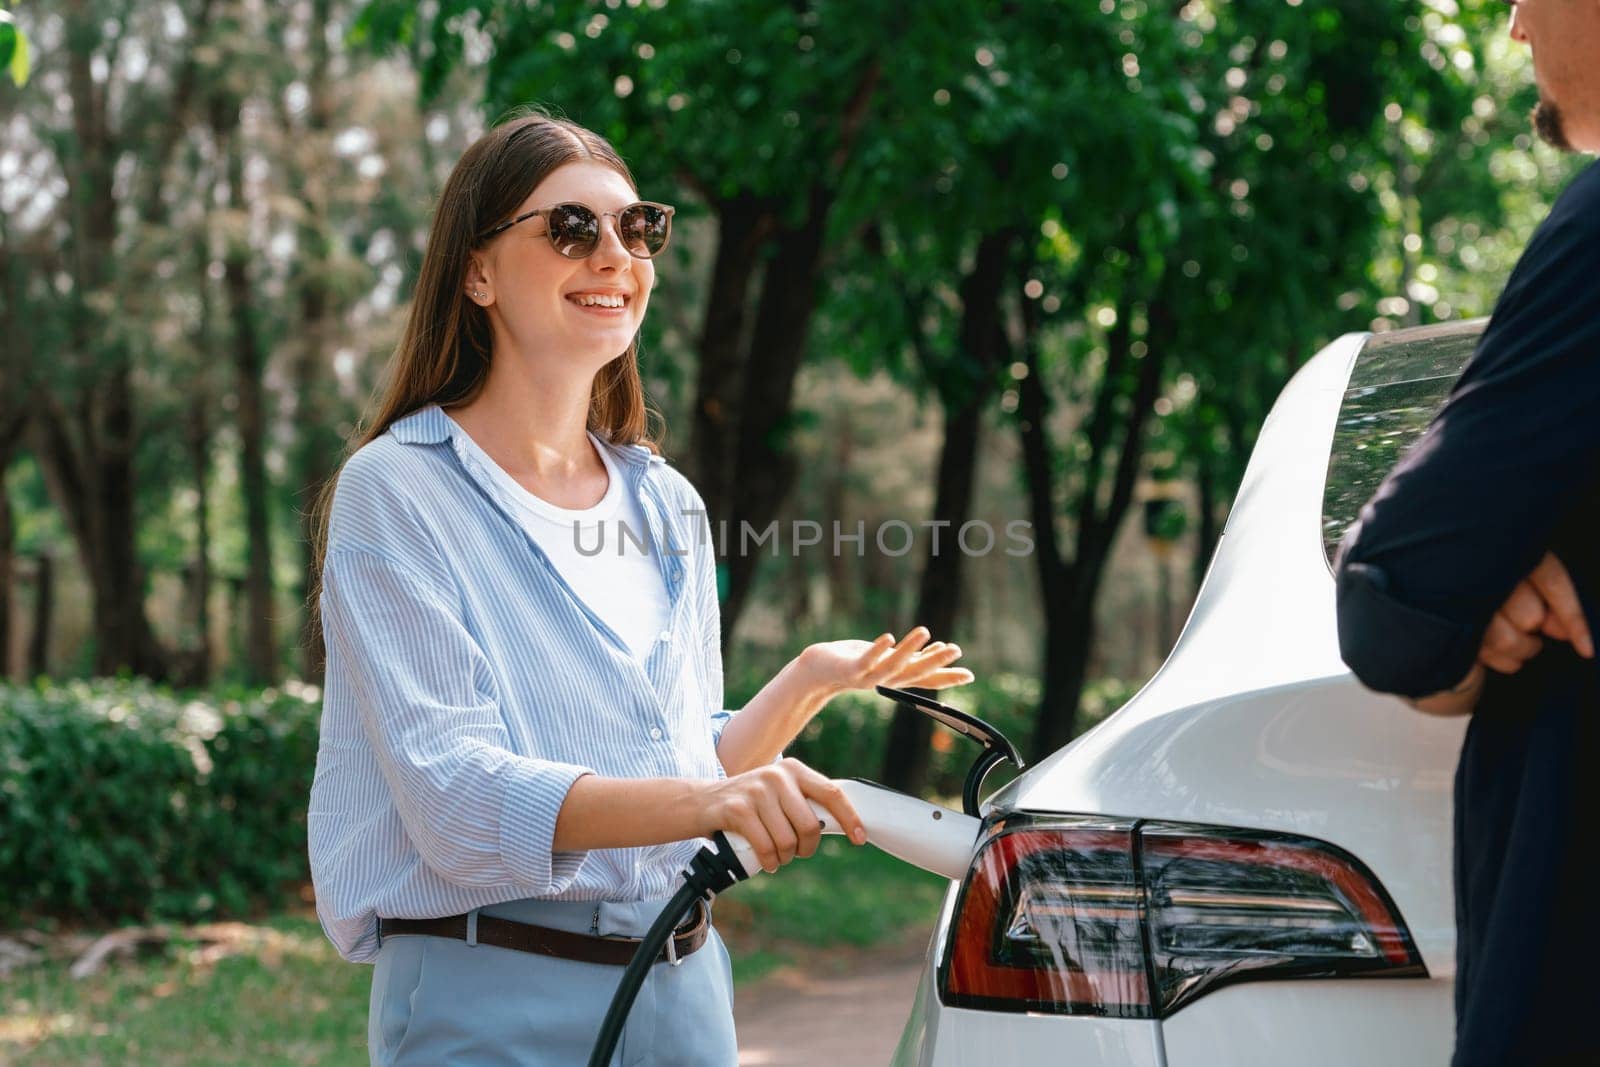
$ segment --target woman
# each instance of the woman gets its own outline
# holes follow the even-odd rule
[[[584,1061],[632,945],[649,926],[704,837],[721,828],[747,837],[768,871],[816,849],[819,825],[806,801],[822,803],[859,844],[865,837],[857,814],[829,779],[779,754],[834,693],[881,684],[941,687],[971,681],[954,645],[928,642],[928,632],[810,645],[736,714],[723,711],[719,621],[710,533],[701,499],[648,438],[636,342],[673,209],[641,202],[628,169],[604,140],[579,126],[535,114],[496,127],[466,151],[446,184],[432,227],[408,323],[375,417],[323,500],[321,618],[328,659],[321,742],[308,819],[319,918],[344,959],[374,963],[368,1038],[373,1063],[571,1063]],[[735,1063],[728,957],[705,912],[688,922],[642,989],[618,1052],[627,1063]]]

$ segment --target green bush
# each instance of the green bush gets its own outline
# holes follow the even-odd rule
[[[285,888],[308,879],[304,817],[316,758],[319,709],[316,690],[300,689],[180,694],[137,680],[102,680],[0,688],[0,927],[57,915],[96,921],[215,918],[278,902]]]
[[[285,892],[307,882],[306,809],[316,758],[320,712],[317,690],[291,683],[280,690],[231,689],[202,694],[179,694],[137,679],[0,687],[0,928],[55,917],[104,922],[166,918],[187,921],[245,914],[281,903]],[[791,754],[832,777],[878,777],[894,705],[874,694],[848,693],[834,699],[789,748]],[[1025,750],[1039,694],[1036,678],[1002,673],[945,693],[943,699],[992,723]],[[936,727],[930,788],[937,795],[956,796],[978,750],[972,742]],[[1086,728],[1122,704],[1133,691],[1123,682],[1103,679],[1085,688],[1080,723]],[[730,687],[730,696],[747,699],[759,683],[745,678],[749,693]],[[989,791],[1008,777],[999,768],[986,784]]]

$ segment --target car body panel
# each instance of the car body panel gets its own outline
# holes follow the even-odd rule
[[[1043,1062],[1040,1054],[1047,1049],[1050,1063],[1115,1064],[1119,1067],[1161,1067],[1165,1063],[1160,1025],[1152,1020],[1127,1020],[1016,1013],[999,1013],[941,1006],[931,972],[923,973],[909,1021],[891,1062],[896,1067],[954,1067],[973,1064],[1014,1064]]]
[[[1222,988],[1162,1022],[1167,1067],[1281,1067],[1285,1064],[1370,1064],[1442,1065],[1448,1062],[1454,1034],[1448,982],[1376,979],[1257,983]]]

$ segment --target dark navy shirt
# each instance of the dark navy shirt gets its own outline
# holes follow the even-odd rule
[[[1514,269],[1478,348],[1430,428],[1387,478],[1346,535],[1337,560],[1338,626],[1342,655],[1361,682],[1376,690],[1416,697],[1452,688],[1469,673],[1490,617],[1549,549],[1571,572],[1593,632],[1600,638],[1600,170],[1589,166],[1562,195]],[[1465,737],[1455,789],[1455,867],[1458,937],[1456,1065],[1600,1061],[1600,996],[1595,983],[1597,885],[1589,875],[1600,764],[1596,663],[1581,658],[1565,643],[1547,639],[1543,651],[1513,676],[1490,673]]]

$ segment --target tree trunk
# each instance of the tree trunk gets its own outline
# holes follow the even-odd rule
[[[67,4],[68,75],[77,152],[67,171],[74,220],[75,314],[72,340],[80,374],[76,427],[83,438],[81,449],[75,446],[66,423],[57,424],[45,440],[53,447],[41,458],[53,496],[74,527],[93,593],[94,671],[109,675],[125,668],[145,674],[147,651],[153,646],[142,604],[143,583],[134,543],[135,480],[132,459],[131,355],[122,341],[101,341],[92,301],[111,296],[117,218],[113,182],[116,148],[108,120],[107,90],[95,82],[91,69],[100,27],[82,0]]]
[[[1080,587],[1081,577],[1069,574],[1065,577],[1066,594],[1045,604],[1044,666],[1040,713],[1036,719],[1029,755],[1030,762],[1036,762],[1063,746],[1075,733],[1077,710],[1087,678],[1087,667],[1094,639],[1093,593]],[[1065,710],[1065,714],[1049,714],[1053,710]]]
[[[22,287],[15,259],[11,250],[11,236],[4,218],[0,215],[0,332],[8,341],[0,350],[0,677],[14,679],[11,653],[12,621],[11,616],[16,583],[15,550],[15,533],[6,478],[26,427],[27,397],[31,390],[27,369],[20,358],[20,350],[28,347],[21,341],[20,310]]]
[[[189,608],[196,644],[189,652],[193,659],[187,684],[199,687],[209,685],[213,658],[209,606],[212,577],[209,559],[209,463],[212,438],[209,409],[214,400],[209,389],[202,387],[196,390],[190,409],[187,443],[193,482],[196,493],[196,552],[190,567]]]
[[[1001,298],[1016,233],[1006,230],[982,235],[972,269],[960,286],[962,309],[959,353],[934,375],[944,410],[944,433],[939,462],[929,551],[920,580],[915,622],[927,626],[937,640],[955,640],[963,566],[957,535],[971,513],[983,412],[991,397],[999,368],[1008,348],[1002,324]],[[930,761],[929,746],[934,725],[924,714],[904,707],[896,707],[884,759],[881,781],[893,788],[915,794],[924,788]]]
[[[54,577],[53,556],[47,551],[41,551],[35,557],[35,595],[33,605],[33,618],[27,658],[29,679],[35,679],[49,674],[49,640],[53,617]]]
[[[0,457],[0,676],[9,681],[16,680],[12,666],[11,645],[12,632],[11,615],[15,582],[14,527],[9,495],[4,486],[4,475],[9,466],[9,457]]]
[[[273,602],[268,481],[265,463],[266,403],[263,373],[265,362],[256,325],[251,283],[248,274],[249,246],[246,222],[228,228],[224,258],[223,283],[229,310],[237,408],[234,421],[240,441],[240,477],[247,539],[245,664],[247,681],[255,685],[271,684],[277,673]],[[211,121],[220,152],[227,161],[227,200],[224,207],[243,213],[243,152],[239,142],[239,100],[218,97],[213,99]]]
[[[1172,343],[1176,325],[1166,305],[1158,300],[1148,304],[1147,354],[1134,358],[1131,331],[1120,327],[1131,319],[1131,304],[1119,308],[1118,326],[1109,336],[1105,374],[1100,383],[1085,434],[1090,444],[1083,488],[1077,500],[1072,562],[1064,560],[1055,535],[1054,486],[1047,423],[1050,406],[1037,370],[1036,324],[1026,313],[1028,373],[1019,385],[1019,425],[1036,539],[1036,563],[1045,600],[1044,684],[1029,756],[1035,762],[1068,742],[1076,732],[1077,714],[1094,637],[1094,608],[1114,538],[1131,505],[1144,448],[1145,428],[1159,392],[1164,355]],[[1102,504],[1101,479],[1109,466],[1112,480]],[[1126,395],[1126,404],[1118,418],[1116,398]]]
[[[332,259],[324,177],[313,168],[301,180],[303,215],[299,241],[304,272],[300,288],[300,342],[293,368],[296,409],[295,451],[291,467],[299,488],[297,496],[301,517],[301,585],[298,600],[309,612],[308,598],[320,579],[314,547],[316,500],[324,484],[332,477],[344,445],[335,429],[335,383],[329,371],[329,353],[336,324],[335,297],[328,274]],[[331,95],[329,91],[329,56],[326,40],[330,0],[312,0],[310,28],[311,60],[307,81],[309,96],[308,136],[316,147],[326,145],[331,127]],[[324,643],[313,627],[302,626],[300,646],[302,678],[319,685],[324,673]]]
[[[774,520],[794,484],[796,467],[789,440],[795,381],[803,358],[810,324],[816,308],[818,279],[831,196],[814,189],[806,221],[797,229],[782,231],[765,271],[751,343],[752,360],[747,363],[734,456],[735,470],[732,485],[738,489],[731,515],[741,531],[744,523],[762,531]],[[726,645],[749,592],[759,554],[734,551],[728,557],[729,592],[724,605],[724,641]],[[730,533],[730,544],[741,543]]]
[[[124,342],[104,339],[102,301],[116,302],[113,280],[119,208],[113,176],[122,148],[144,149],[136,179],[149,195],[134,197],[141,223],[160,225],[167,206],[154,191],[178,143],[198,71],[192,46],[174,81],[171,96],[158,103],[141,97],[124,110],[161,117],[153,147],[147,146],[140,128],[125,145],[110,124],[108,86],[97,83],[92,73],[95,53],[105,43],[101,13],[85,0],[69,0],[63,7],[68,93],[72,107],[73,137],[60,153],[68,185],[74,310],[67,386],[61,398],[41,397],[35,449],[51,495],[73,532],[93,593],[94,671],[104,675],[126,669],[163,681],[169,669],[143,608],[144,578],[136,550],[134,441],[135,431],[131,353]],[[195,42],[207,31],[212,3],[202,0],[190,24]]]
[[[805,218],[797,226],[773,228],[778,205],[749,192],[720,200],[718,250],[700,346],[693,433],[694,476],[714,524],[727,523],[727,594],[722,604],[722,638],[727,647],[747,599],[758,558],[742,551],[742,527],[747,523],[759,534],[773,521],[793,485],[795,472],[789,439],[793,391],[815,308],[825,237],[836,191],[873,99],[882,68],[874,61],[863,70],[839,121],[839,140],[827,164],[811,184]],[[764,272],[754,322],[745,339],[746,297],[750,275],[769,234],[774,235]]]
[[[732,512],[734,461],[732,442],[737,439],[739,420],[738,400],[743,380],[747,305],[751,280],[757,269],[761,242],[770,225],[769,205],[755,197],[746,195],[723,200],[717,204],[718,238],[698,350],[698,368],[691,437],[692,476],[714,522],[727,520]]]

